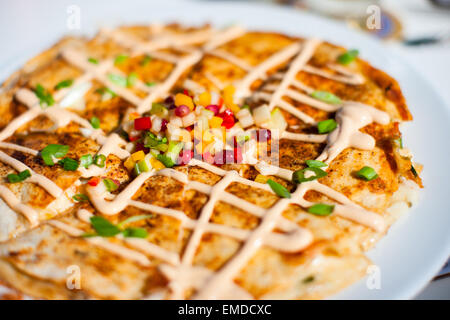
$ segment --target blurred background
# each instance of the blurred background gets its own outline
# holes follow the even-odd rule
[[[245,0],[227,0],[231,2],[268,3],[282,6],[291,10],[303,10],[336,21],[380,40],[386,48],[393,50],[417,70],[433,85],[446,101],[450,101],[450,0]],[[0,0],[0,36],[3,44],[11,43],[15,45],[2,45],[0,52],[0,81],[18,67],[16,61],[25,60],[51,44],[57,39],[50,39],[46,36],[52,34],[56,28],[64,28],[66,24],[66,8],[80,0],[43,0],[39,1],[29,0]],[[450,267],[448,263],[442,270],[419,295],[417,299],[450,299]],[[171,2],[175,3],[189,0],[164,0],[164,3]],[[163,0],[145,0],[149,5]],[[215,2],[215,0],[191,0],[189,1]],[[107,0],[102,0],[102,5],[108,5]]]

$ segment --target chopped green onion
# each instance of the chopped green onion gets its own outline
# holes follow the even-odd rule
[[[359,53],[359,51],[355,49],[351,50],[350,50],[345,53],[338,56],[337,61],[341,64],[346,65],[350,63],[355,60]]]
[[[242,109],[246,108],[244,109],[250,109],[249,105],[247,104],[244,105],[240,108]]]
[[[104,180],[103,178],[103,182],[107,190],[107,191],[111,192],[117,190],[119,186],[112,180],[108,178],[105,178]]]
[[[320,204],[315,204],[307,209],[308,212],[313,214],[321,216],[325,216],[330,215],[333,211],[335,206],[334,205],[330,205],[319,203]]]
[[[184,145],[184,143],[182,142],[174,141],[170,141],[167,153],[169,153],[173,154],[178,155],[182,149]]]
[[[37,84],[35,89],[34,91],[36,95],[40,102],[40,105],[43,107],[49,107],[53,105],[54,104],[54,100],[52,95],[46,90],[45,89],[42,85],[38,84]]]
[[[159,103],[153,103],[150,112],[153,115],[157,115],[161,117],[163,117],[167,115],[168,114],[168,110],[167,109],[163,104]]]
[[[108,79],[113,83],[118,86],[125,87],[127,86],[127,78],[123,76],[116,74],[108,74]]]
[[[236,136],[236,142],[240,145],[244,145],[245,143],[246,142],[250,140],[250,136],[248,135],[240,135]]]
[[[165,137],[161,139],[160,139],[154,134],[150,132],[147,132],[145,137],[144,140],[144,146],[148,148],[155,148],[159,145],[164,144],[167,142],[167,138]]]
[[[106,99],[105,98],[108,94],[110,97],[108,99],[112,98],[116,96],[116,93],[110,89],[106,87],[104,87],[96,90],[95,92],[100,94],[102,95],[102,99]]]
[[[111,237],[116,235],[120,233],[121,231],[118,227],[113,224],[106,219],[102,217],[98,216],[92,216],[90,219],[92,226],[95,230],[99,236],[106,237]]]
[[[124,62],[129,58],[128,55],[122,54],[118,55],[115,59],[114,64],[120,64]]]
[[[156,82],[146,82],[145,84],[147,85],[145,86],[152,87],[156,85]]]
[[[47,146],[41,151],[41,156],[45,164],[49,166],[53,166],[54,164],[53,158],[60,158],[64,157],[67,153],[69,149],[68,145],[51,144]]]
[[[401,137],[397,139],[396,140],[396,141],[401,149],[403,149],[403,142]]]
[[[146,159],[144,159],[140,161],[136,164],[139,166],[139,171],[142,172],[146,172],[150,171],[150,169],[146,161],[144,160]]]
[[[140,168],[138,164],[136,163],[135,162],[134,169],[134,173],[137,177],[140,173],[141,174]]]
[[[65,80],[64,80],[60,82],[55,86],[55,90],[60,90],[60,89],[69,87],[73,84],[73,80],[71,79],[67,79]]]
[[[71,158],[65,158],[61,160],[58,163],[62,165],[64,170],[69,171],[75,171],[78,169],[79,165],[78,161],[75,160]]]
[[[99,118],[94,116],[94,117],[91,118],[90,121],[91,124],[94,129],[99,129],[100,127],[100,120]]]
[[[299,170],[295,171],[292,176],[292,180],[293,182],[298,184],[304,182],[312,181],[326,176],[327,172],[322,170],[322,169],[315,167],[308,167],[301,170]],[[315,175],[308,177],[304,176],[307,171],[311,171],[315,173]]]
[[[93,64],[98,64],[99,63],[97,59],[90,57],[89,59],[88,57],[88,61]]]
[[[328,120],[320,121],[317,126],[318,128],[318,132],[322,134],[324,133],[328,133],[334,130],[337,126],[337,122],[333,119],[326,119]]]
[[[9,183],[14,183],[21,182],[28,178],[29,177],[31,177],[31,174],[29,170],[27,169],[23,171],[22,171],[17,174],[8,174],[7,177]]]
[[[101,154],[94,156],[94,164],[97,166],[102,168],[105,167],[106,157],[105,155]]]
[[[91,154],[87,154],[80,157],[80,166],[81,166],[87,169],[92,163],[93,165],[93,158]]]
[[[314,91],[309,95],[314,98],[318,100],[320,100],[326,103],[332,104],[334,105],[338,105],[342,103],[342,100],[338,97],[331,93],[326,91]]]
[[[306,160],[306,165],[307,163],[308,167],[312,167],[316,168],[325,167],[327,166],[327,164],[321,161],[315,160]]]
[[[170,168],[174,166],[175,165],[175,161],[171,158],[170,157],[165,155],[160,154],[158,155],[157,156],[157,160],[158,160],[163,163],[166,167]]]
[[[279,196],[283,198],[291,198],[291,194],[290,193],[285,187],[280,184],[279,184],[271,179],[268,179],[267,182],[273,191]]]
[[[161,143],[163,144],[159,144],[156,146],[152,148],[162,152],[166,152],[168,149],[168,144],[167,144]]]
[[[123,236],[126,237],[142,238],[146,238],[148,237],[148,233],[145,229],[141,228],[131,227],[122,231]]]
[[[126,80],[127,82],[126,86],[129,87],[135,86],[134,85],[138,79],[138,74],[135,72],[133,72],[129,74]]]
[[[412,164],[411,167],[411,171],[415,177],[418,177],[418,174],[416,170]]]
[[[73,196],[72,199],[78,202],[88,201],[87,200],[89,199],[87,195],[83,194],[77,194]]]
[[[141,66],[146,66],[152,59],[152,57],[148,55],[146,55],[141,61],[141,63],[140,61]]]
[[[128,224],[142,220],[144,220],[149,219],[154,217],[154,216],[150,214],[148,215],[141,215],[133,216],[131,217],[126,219],[118,224],[116,225],[120,228],[125,225]]]
[[[372,180],[378,177],[378,175],[374,169],[368,166],[365,166],[357,172],[356,175],[360,178],[364,179],[368,181]]]

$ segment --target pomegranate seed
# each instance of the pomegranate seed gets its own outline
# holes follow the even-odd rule
[[[189,107],[185,105],[179,105],[175,110],[175,115],[179,117],[183,117],[187,115],[190,111]]]
[[[242,154],[242,150],[241,148],[236,146],[233,151],[234,151],[234,158],[235,162],[239,164],[242,163],[243,159]]]
[[[174,98],[172,96],[168,96],[164,101],[165,104],[173,104],[174,102]]]
[[[211,153],[207,151],[208,152],[203,153],[203,160],[208,163],[211,164],[215,163],[214,162],[214,158],[211,154]]]
[[[192,159],[194,154],[193,150],[182,150],[180,153],[180,157],[178,158],[179,164],[188,164],[191,159]]]
[[[136,143],[135,150],[135,152],[141,151],[141,149],[144,153],[148,153],[149,152],[149,148],[146,148],[143,143]]]
[[[208,105],[206,108],[206,109],[211,111],[214,112],[215,116],[216,115],[219,113],[220,107],[217,105]]]
[[[257,141],[264,141],[262,142],[270,141],[271,139],[271,131],[266,129],[260,129],[259,131],[258,129],[256,133],[257,137]]]
[[[166,119],[162,119],[161,126],[160,132],[161,131],[166,131],[168,122]]]

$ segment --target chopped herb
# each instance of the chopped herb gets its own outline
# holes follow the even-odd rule
[[[108,178],[106,178],[102,180],[107,190],[110,192],[117,190],[119,186],[112,180]]]
[[[23,171],[22,171],[17,174],[8,174],[7,177],[9,183],[16,183],[21,182],[28,178],[29,177],[31,177],[31,174],[29,170],[27,169]]]
[[[306,165],[307,163],[308,167],[312,167],[316,168],[325,167],[327,166],[327,164],[321,161],[315,160],[306,160]]]
[[[69,87],[73,84],[73,80],[71,79],[66,79],[68,80],[64,80],[60,82],[55,86],[55,90],[60,90],[60,89]]]
[[[122,231],[123,236],[126,237],[142,238],[146,238],[148,237],[148,233],[145,229],[141,228],[131,227]]]
[[[134,86],[134,85],[138,79],[138,74],[135,72],[133,72],[129,74],[126,80],[127,81],[126,85],[127,87],[131,87]]]
[[[322,170],[322,169],[315,167],[308,167],[301,170],[299,170],[295,171],[292,176],[292,180],[293,182],[298,184],[303,182],[312,181],[326,176],[327,172]],[[307,177],[306,178],[305,174],[308,171],[312,171],[315,175]]]
[[[99,236],[106,237],[111,237],[116,235],[120,233],[121,231],[118,227],[113,224],[106,219],[102,217],[98,216],[92,216],[90,219],[92,226],[95,230]]]
[[[72,199],[75,201],[80,202],[87,201],[89,199],[87,195],[83,194],[77,194],[72,197]]]
[[[64,170],[69,171],[75,171],[78,169],[79,165],[78,161],[74,160],[76,159],[69,158],[65,158],[57,162],[62,165]]]
[[[325,216],[329,215],[333,212],[334,208],[334,205],[330,205],[319,203],[320,204],[315,204],[307,209],[309,213],[310,213],[321,216]]]
[[[128,55],[122,54],[118,55],[115,59],[114,64],[118,65],[119,64],[120,64],[124,62],[129,58]]]
[[[373,180],[374,179],[378,177],[378,175],[374,169],[368,166],[365,166],[357,172],[356,171],[356,175],[360,178],[364,179],[367,181]]]
[[[396,141],[401,149],[403,149],[403,142],[401,137],[396,140]]]
[[[91,124],[94,129],[99,129],[100,127],[100,120],[99,118],[94,116],[94,117],[91,118],[90,121]]]
[[[267,182],[273,191],[279,196],[283,198],[291,198],[291,194],[290,193],[285,187],[280,184],[279,184],[271,179],[268,179]]]
[[[42,85],[38,84],[37,85],[34,91],[37,97],[40,101],[40,105],[43,107],[49,107],[53,105],[54,104],[54,100],[52,96]]]
[[[88,57],[88,61],[93,64],[98,64],[99,63],[97,59],[90,57],[89,59]]]
[[[411,171],[415,177],[418,177],[418,174],[416,170],[412,164],[411,167]]]
[[[345,53],[338,56],[337,61],[341,64],[346,65],[352,62],[358,56],[359,52],[358,50],[354,49],[352,50],[350,50]]]
[[[69,149],[69,146],[65,145],[53,144],[51,144],[47,146],[40,152],[43,160],[45,164],[49,166],[53,166],[54,164],[53,158],[60,158],[64,157],[67,153]]]
[[[81,166],[87,169],[92,163],[93,165],[93,158],[91,154],[87,154],[80,157],[80,166]]]
[[[331,132],[332,131],[337,127],[337,122],[333,119],[326,119],[328,120],[320,121],[317,126],[318,128],[318,132],[322,134]]]
[[[102,168],[105,167],[106,157],[105,155],[101,154],[94,156],[94,161],[93,161],[95,165]]]
[[[159,138],[154,134],[150,132],[146,132],[146,134],[144,140],[144,146],[147,148],[155,148],[159,145],[168,143],[167,142],[167,138],[166,137],[162,138]]]
[[[116,74],[108,74],[108,79],[113,83],[118,86],[125,87],[127,86],[127,78],[123,76]]]
[[[120,228],[125,225],[128,224],[142,220],[144,220],[149,219],[154,217],[154,216],[150,214],[148,215],[141,215],[133,216],[124,220],[125,221],[120,222],[117,226]]]
[[[152,57],[148,55],[146,55],[141,61],[141,63],[140,61],[141,66],[146,66],[152,59]]]
[[[156,82],[146,82],[146,86],[151,87],[152,87],[156,85]]]
[[[338,105],[342,103],[342,100],[338,97],[331,93],[326,91],[314,91],[309,95],[314,98],[318,100],[320,100],[326,103],[332,104],[334,105]]]
[[[302,282],[303,284],[307,284],[313,282],[315,279],[315,277],[311,275],[312,276],[309,276],[303,279]]]

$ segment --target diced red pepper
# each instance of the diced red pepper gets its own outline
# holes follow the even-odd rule
[[[137,140],[141,137],[139,136],[131,136],[131,135],[128,137],[130,142],[132,142]]]
[[[221,125],[227,129],[229,129],[233,127],[235,123],[234,117],[232,116],[225,116],[223,119],[223,121]]]
[[[142,117],[134,120],[134,126],[135,130],[147,130],[151,129],[152,125],[150,117]]]
[[[92,177],[88,182],[89,185],[94,187],[97,186],[100,181],[100,178],[98,177]]]

